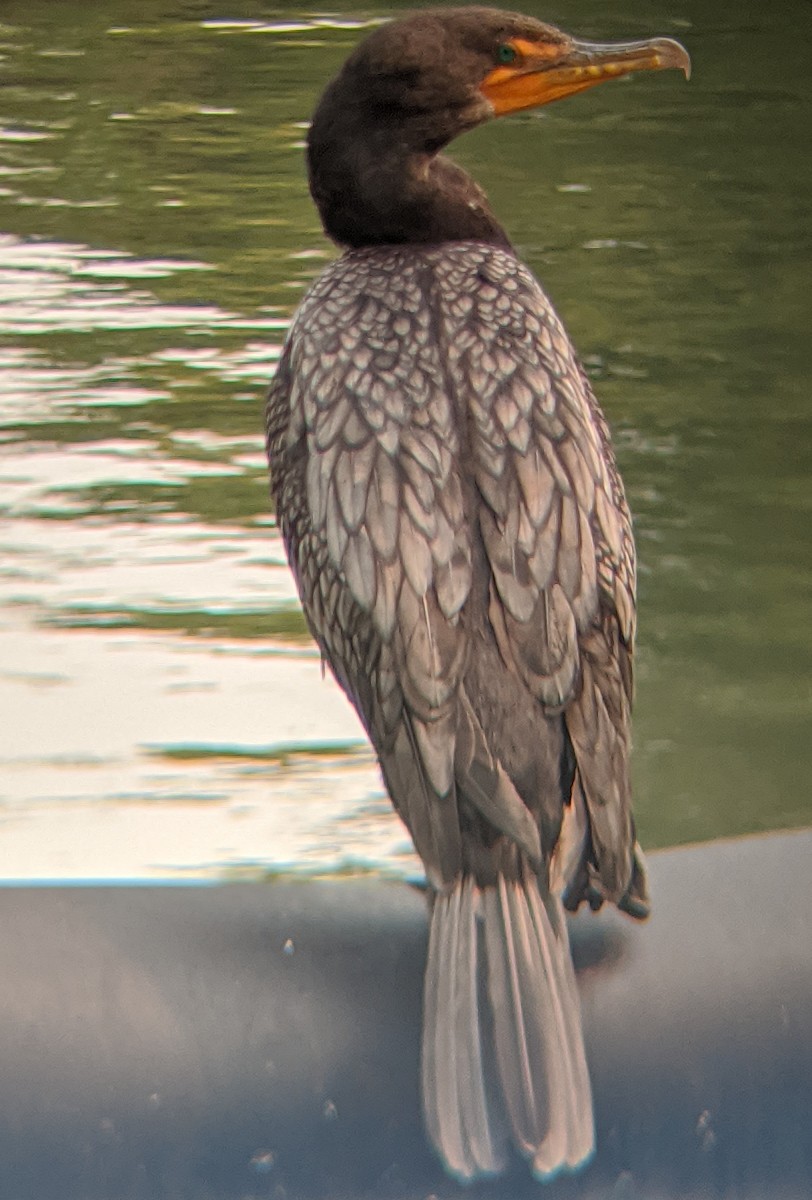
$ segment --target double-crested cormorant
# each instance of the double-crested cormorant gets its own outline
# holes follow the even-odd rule
[[[629,514],[604,418],[552,304],[516,255],[477,183],[439,152],[455,137],[492,117],[552,101],[631,71],[690,66],[685,49],[669,38],[614,45],[584,43],[534,19],[485,8],[427,9],[377,29],[352,54],[320,99],[307,140],[310,186],[327,234],[346,251],[315,281],[294,318],[267,404],[268,451],[278,518],[311,632],[367,729],[391,797],[425,865],[433,902],[425,985],[422,1080],[426,1129],[449,1170],[462,1179],[500,1170],[510,1136],[541,1177],[584,1161],[594,1148],[591,1096],[563,909],[610,900],[637,918],[648,910],[645,869],[633,830],[628,766],[635,606],[635,555]]]

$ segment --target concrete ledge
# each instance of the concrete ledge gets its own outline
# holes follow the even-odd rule
[[[467,1196],[567,1200],[807,1200],[812,1194],[812,832],[727,842],[655,855],[651,864],[655,916],[642,927],[614,914],[578,917],[572,925],[595,1093],[599,1150],[585,1173],[541,1187],[520,1162],[508,1177],[462,1189],[444,1176],[422,1138],[417,1091],[421,986],[426,929],[423,899],[408,886],[364,881],[298,882],[210,887],[9,887],[0,889],[0,1194],[1,1200],[341,1200]]]

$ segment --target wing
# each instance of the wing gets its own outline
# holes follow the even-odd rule
[[[359,712],[377,752],[390,795],[408,827],[431,878],[438,886],[453,879],[460,870],[460,836],[454,776],[456,693],[467,650],[458,615],[471,585],[471,554],[459,471],[457,433],[430,324],[431,316],[412,255],[359,253],[345,256],[318,281],[298,313],[268,401],[268,448],[279,519],[310,627],[337,678]]]
[[[474,538],[490,569],[488,617],[505,666],[550,715],[563,713],[591,826],[589,873],[606,895],[622,899],[633,867],[628,762],[634,603],[634,555],[629,519],[603,419],[559,321],[532,276],[504,251],[464,244],[432,252],[360,251],[346,255],[317,282],[297,315],[268,405],[268,446],[280,522],[310,627],[333,671],[361,715],[379,758],[387,787],[435,884],[452,881],[462,864],[459,802],[469,805],[539,862],[539,831],[497,755],[463,685],[469,650],[461,614],[472,589]]]
[[[632,875],[634,842],[629,781],[629,733],[635,617],[635,555],[629,514],[610,444],[606,423],[554,310],[529,272],[506,254],[483,253],[475,285],[450,282],[450,287],[468,296],[468,316],[451,343],[450,374],[467,381],[474,475],[481,498],[479,523],[492,574],[489,614],[503,660],[548,711],[562,711],[577,766],[574,786],[583,789],[591,831],[591,874],[597,873],[601,893],[621,901]]]

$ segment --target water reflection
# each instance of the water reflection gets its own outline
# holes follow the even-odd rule
[[[115,875],[261,869],[414,868],[403,834],[390,812],[353,713],[321,668],[307,638],[268,509],[261,427],[262,396],[295,302],[330,254],[305,193],[300,142],[315,95],[364,27],[387,14],[346,8],[316,17],[298,5],[270,11],[240,0],[225,17],[207,4],[63,6],[7,0],[0,35],[0,688],[0,874]],[[688,42],[697,66],[690,87],[666,77],[635,80],[471,134],[454,151],[484,184],[520,249],[561,308],[613,422],[639,530],[642,609],[635,766],[642,837],[651,845],[810,821],[811,591],[808,287],[810,166],[804,139],[811,92],[797,10],[778,4],[743,23],[740,7],[725,0],[712,16],[628,3],[620,16],[592,0],[554,16],[585,37],[674,33]]]

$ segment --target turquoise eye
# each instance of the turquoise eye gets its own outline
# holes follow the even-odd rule
[[[504,43],[498,46],[496,57],[499,63],[505,65],[512,64],[517,59],[517,51],[510,43]]]

